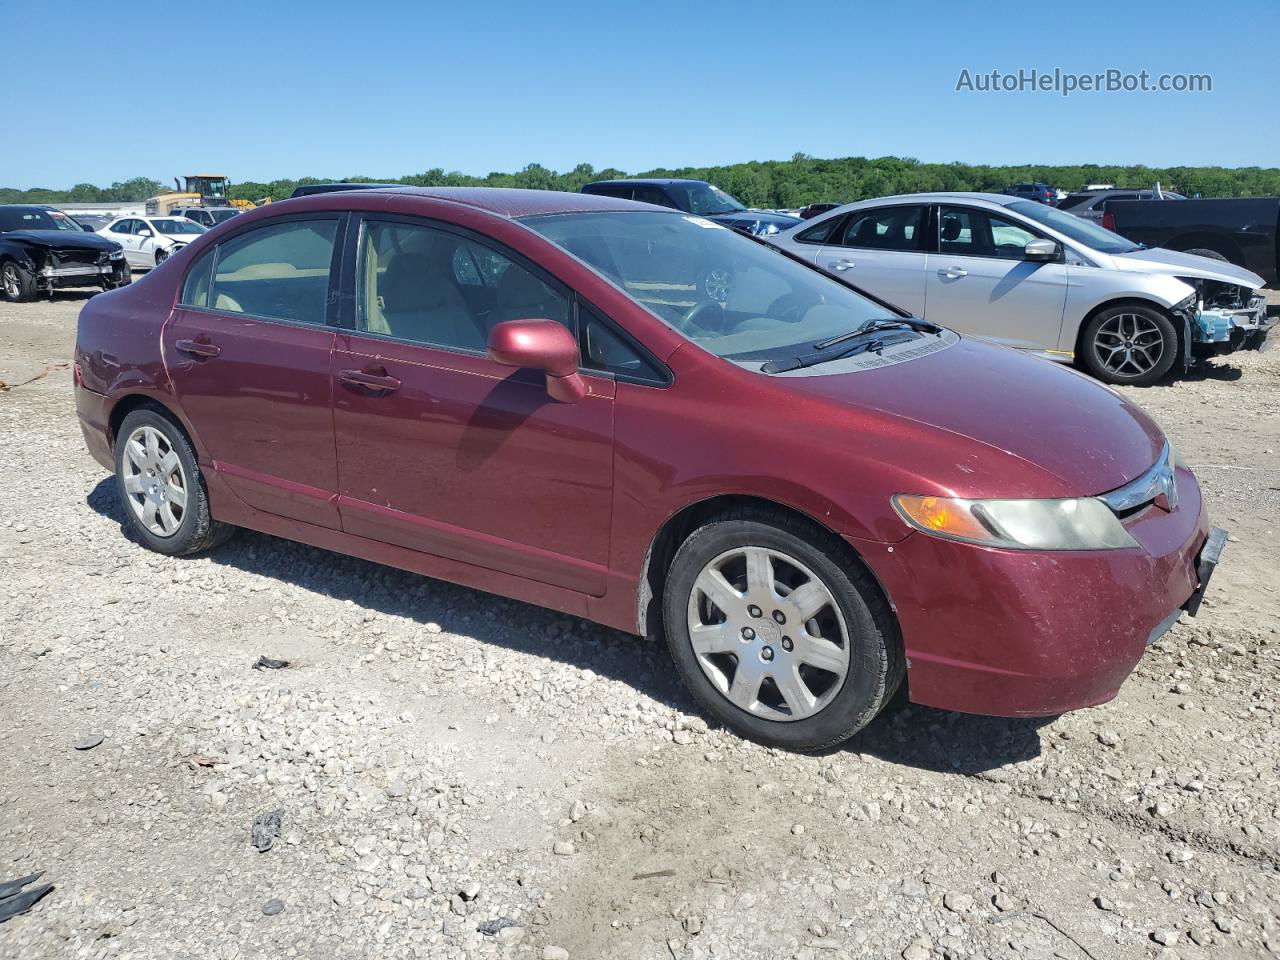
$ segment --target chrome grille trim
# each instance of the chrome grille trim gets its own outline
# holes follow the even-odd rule
[[[1177,506],[1178,495],[1170,445],[1166,441],[1155,463],[1136,479],[1117,489],[1099,496],[1116,514],[1131,511],[1155,500],[1162,495],[1166,497],[1171,509]]]

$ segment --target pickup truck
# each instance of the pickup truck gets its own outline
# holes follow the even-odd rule
[[[1128,239],[1149,247],[1183,251],[1225,260],[1258,274],[1269,284],[1275,284],[1280,273],[1280,253],[1277,246],[1280,233],[1280,197],[1252,198],[1191,199],[1174,203],[1157,200],[1107,200],[1103,214],[1102,226]]]

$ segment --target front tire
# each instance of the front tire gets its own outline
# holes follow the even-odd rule
[[[900,684],[904,667],[895,620],[882,593],[838,538],[812,523],[778,512],[747,508],[723,514],[696,530],[676,552],[664,588],[664,623],[673,658],[686,685],[702,707],[736,734],[764,745],[802,752],[824,751],[848,740],[874,718]]]
[[[211,518],[207,492],[197,464],[195,452],[184,430],[170,417],[156,408],[145,407],[133,411],[125,417],[117,433],[115,452],[117,488],[130,527],[147,546],[158,552],[170,555],[188,555],[209,549],[225,541],[236,529]]]
[[[1086,326],[1082,334],[1081,353],[1083,364],[1091,375],[1106,383],[1118,385],[1147,386],[1157,381],[1168,372],[1176,361],[1178,352],[1178,336],[1168,316],[1157,310],[1144,306],[1127,304],[1107,308],[1094,317]]]
[[[28,302],[35,299],[37,290],[34,276],[13,260],[5,260],[0,266],[0,291],[8,302]]]

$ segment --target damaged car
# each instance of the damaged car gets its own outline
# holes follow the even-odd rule
[[[896,196],[849,204],[766,240],[826,271],[931,322],[1064,363],[1076,363],[1099,380],[1112,384],[1150,385],[1179,364],[1184,370],[1200,359],[1262,344],[1275,320],[1267,316],[1262,277],[1242,267],[1190,253],[1146,248],[1092,222],[1035,201],[993,194],[938,193]]]
[[[120,244],[94,233],[87,232],[73,219],[59,211],[36,205],[0,205],[0,293],[10,302],[26,302],[57,289],[92,286],[111,289],[130,283],[131,275]]]

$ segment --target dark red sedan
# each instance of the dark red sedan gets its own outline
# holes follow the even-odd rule
[[[1226,535],[1209,529],[1198,485],[1152,420],[1111,391],[1069,370],[921,322],[777,251],[698,216],[599,196],[509,190],[404,188],[318,195],[263,207],[213,229],[130,287],[91,299],[80,316],[75,368],[78,411],[90,453],[116,474],[127,520],[148,547],[174,555],[207,549],[243,526],[532,602],[636,633],[665,633],[677,668],[701,705],[736,732],[768,744],[809,751],[839,743],[869,722],[904,679],[915,702],[996,715],[1050,715],[1111,699],[1150,641],[1197,602]]]

